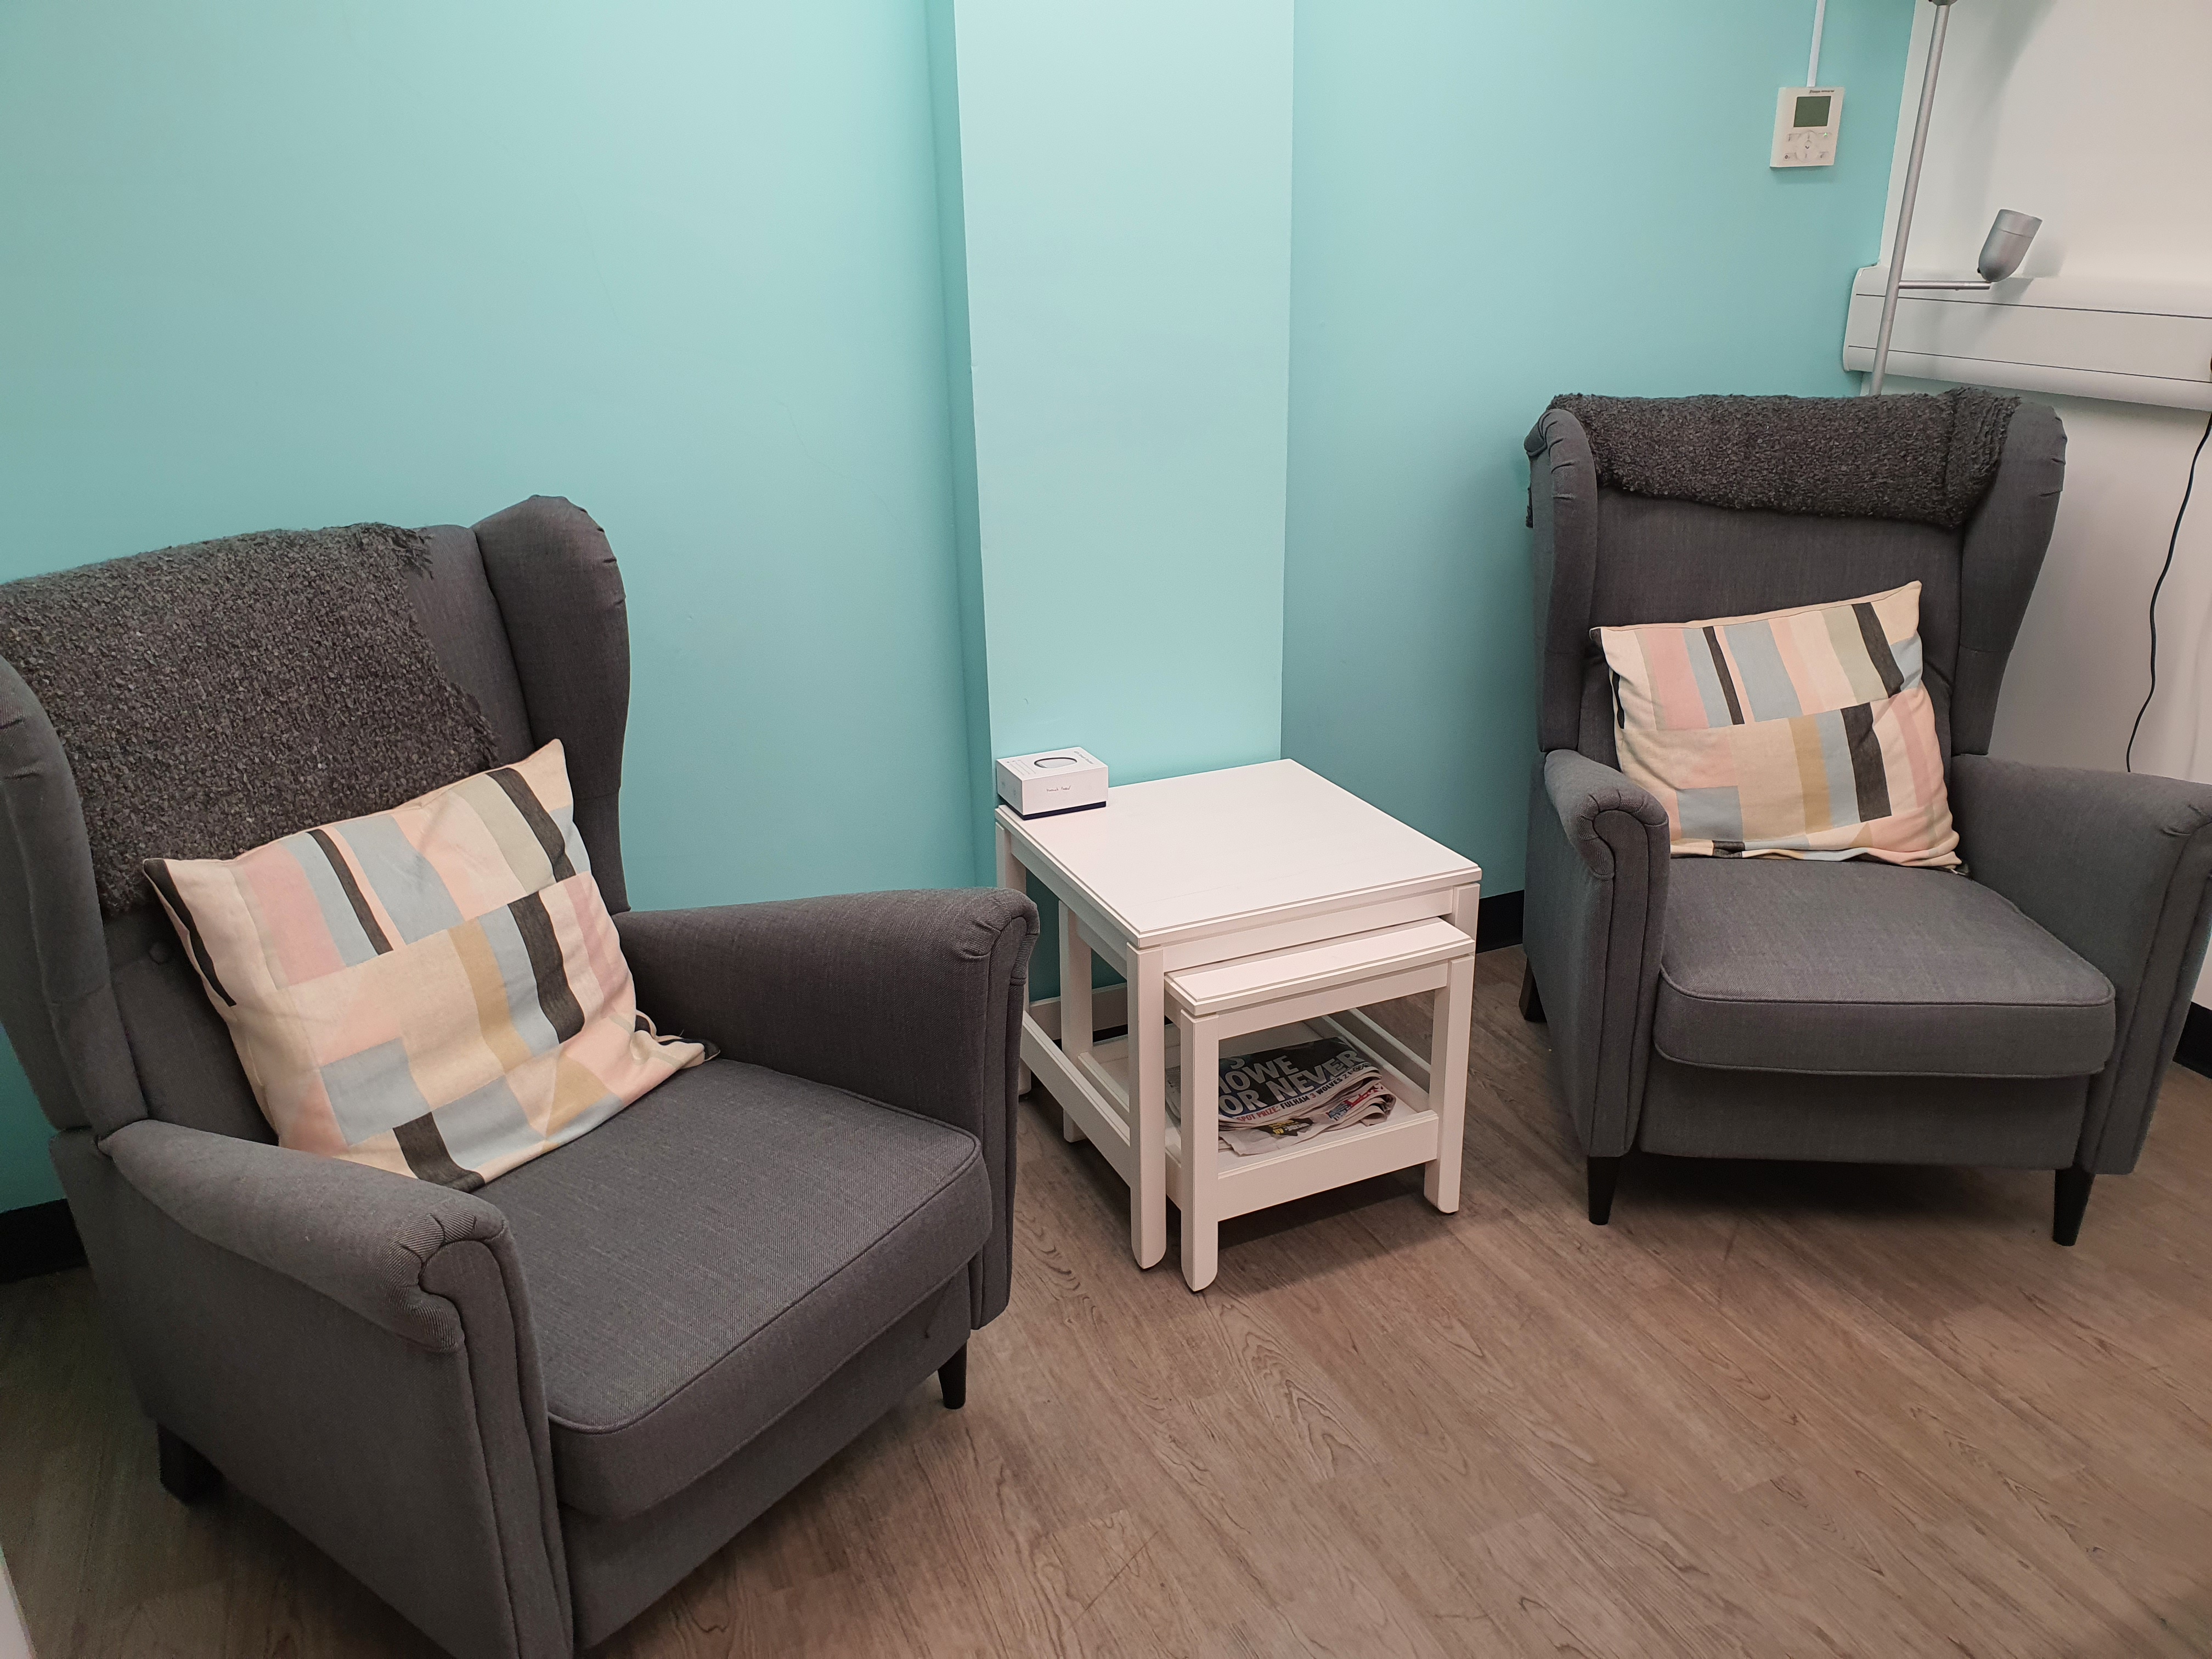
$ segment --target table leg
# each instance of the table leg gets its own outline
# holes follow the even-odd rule
[[[994,829],[997,858],[998,885],[1027,895],[1027,872],[1018,859],[1006,829],[1001,823]],[[1018,1095],[1028,1095],[1035,1080],[1027,1065],[1018,1064]],[[1029,1006],[1029,995],[1025,988],[1020,1015],[1026,1015]]]
[[[1080,1057],[1091,1052],[1095,1031],[1092,998],[1092,952],[1073,911],[1063,903],[1059,909],[1059,962],[1060,1047],[1070,1060],[1080,1066]],[[1062,1139],[1073,1143],[1086,1138],[1073,1117],[1064,1109],[1060,1113]]]
[[[1182,1231],[1182,1263],[1186,1281],[1194,1293],[1212,1283],[1218,1271],[1218,1040],[1217,1018],[1196,1018],[1179,1011],[1176,1018],[1180,1033],[1182,1175],[1178,1192]]]
[[[1157,949],[1130,953],[1127,994],[1128,1043],[1131,1069],[1131,1127],[1136,1177],[1131,1186],[1131,1239],[1133,1255],[1141,1269],[1158,1264],[1165,1253],[1165,1235],[1164,951]]]
[[[1424,1191],[1430,1202],[1442,1212],[1455,1212],[1459,1206],[1471,1020],[1474,958],[1470,954],[1451,963],[1446,985],[1434,994],[1429,1085],[1430,1103],[1439,1119],[1438,1157],[1424,1169]],[[1452,919],[1455,926],[1474,939],[1480,888],[1470,886],[1458,890]]]

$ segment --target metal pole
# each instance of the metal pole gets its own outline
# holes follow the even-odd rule
[[[1893,249],[1868,395],[1880,395],[1883,386],[1905,258],[1952,0],[1932,0],[1936,10]]]

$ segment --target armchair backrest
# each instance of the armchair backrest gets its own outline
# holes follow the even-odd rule
[[[1960,532],[1890,519],[1814,516],[1722,507],[1600,488],[1588,436],[1573,413],[1550,409],[1529,434],[1540,748],[1572,749],[1609,765],[1616,763],[1609,689],[1590,630],[1595,627],[1680,622],[1844,600],[1919,580],[1923,666],[1947,767],[1954,752],[1986,753],[2005,667],[2050,539],[2063,475],[2064,428],[2050,406],[2024,401],[2013,414],[1999,466],[1987,495]]]
[[[0,658],[0,1021],[56,1129],[87,1127],[103,1135],[142,1115],[264,1142],[271,1139],[230,1042],[158,907],[149,904],[102,919],[77,781],[47,714],[15,668]],[[447,676],[477,701],[492,727],[501,763],[557,738],[565,744],[577,823],[611,912],[627,908],[620,849],[618,800],[629,690],[628,629],[621,578],[603,532],[580,508],[560,498],[535,497],[469,527],[441,526],[426,532],[428,567],[409,579],[415,616]]]

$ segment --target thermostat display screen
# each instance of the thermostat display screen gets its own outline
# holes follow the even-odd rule
[[[1828,95],[1800,96],[1795,102],[1793,125],[1802,128],[1816,128],[1827,126],[1832,100]]]

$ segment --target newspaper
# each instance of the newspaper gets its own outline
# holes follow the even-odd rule
[[[1347,1041],[1325,1038],[1220,1060],[1218,1092],[1218,1145],[1238,1155],[1252,1156],[1331,1130],[1373,1121],[1386,1115],[1395,1103],[1375,1063]],[[1166,1097],[1169,1114],[1181,1123],[1180,1066],[1168,1068]]]

